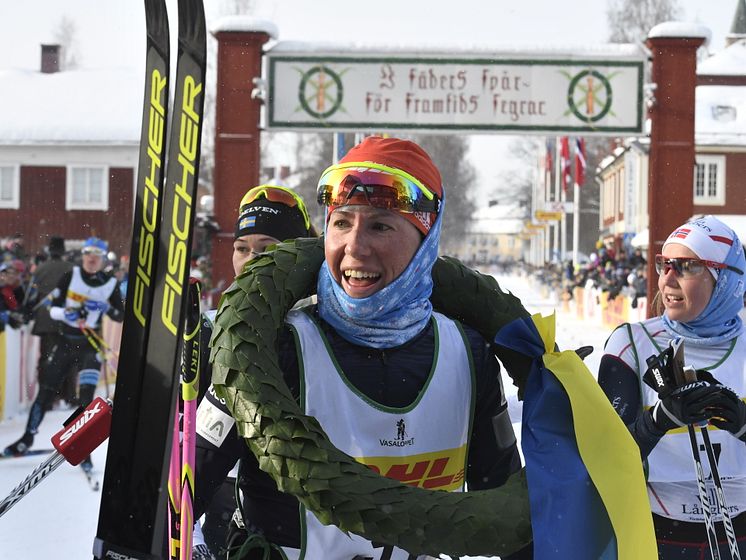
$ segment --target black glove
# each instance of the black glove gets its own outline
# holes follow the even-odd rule
[[[649,412],[656,428],[664,432],[673,429],[706,421],[719,411],[718,405],[722,400],[722,385],[712,385],[705,381],[696,381],[679,387],[662,397]]]
[[[583,360],[587,357],[593,352],[594,348],[593,346],[584,346],[577,348],[575,351],[578,356]]]
[[[720,389],[719,398],[715,405],[715,410],[710,423],[733,434],[737,438],[746,442],[746,403],[743,402],[734,391],[727,387],[720,385]]]

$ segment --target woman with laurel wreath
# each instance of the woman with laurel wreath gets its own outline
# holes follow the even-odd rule
[[[283,240],[319,236],[313,226],[302,198],[291,189],[274,185],[261,185],[251,188],[242,198],[235,227],[232,257],[232,263],[235,275],[240,274],[245,264],[271,246]],[[235,469],[231,469],[230,475],[215,489],[211,488],[209,500],[200,482],[203,478],[212,476],[210,462],[203,459],[205,455],[210,455],[215,447],[215,432],[210,429],[209,412],[212,408],[210,401],[215,395],[211,390],[207,400],[202,397],[208,390],[212,372],[209,360],[209,341],[211,337],[216,309],[203,314],[200,334],[202,354],[200,362],[202,369],[200,373],[200,397],[205,404],[199,408],[197,429],[198,437],[196,456],[197,472],[196,496],[199,501],[200,513],[205,513],[205,523],[195,525],[193,560],[211,559],[210,550],[217,551],[225,548],[229,522],[236,507],[235,496]]]
[[[429,298],[432,290],[431,271],[437,256],[445,196],[440,174],[427,153],[415,143],[401,139],[369,137],[323,173],[318,186],[318,201],[327,207],[324,246],[325,259],[317,279],[318,304],[289,312],[279,344],[279,361],[288,387],[308,415],[314,416],[337,448],[384,476],[423,488],[452,491],[488,489],[502,485],[521,463],[500,380],[499,365],[484,338],[473,329],[433,311]],[[239,482],[243,495],[240,523],[250,536],[231,558],[271,558],[349,560],[354,558],[399,559],[417,558],[405,550],[376,543],[322,523],[293,497],[280,491],[237,435],[231,414],[212,390],[204,401],[205,415],[228,426],[217,446],[203,450],[197,494],[209,495],[240,456]],[[200,515],[201,499],[197,495],[195,514]]]
[[[639,323],[622,325],[613,332],[606,344],[599,370],[598,381],[633,436],[648,467],[647,484],[660,558],[682,560],[707,558],[709,547],[693,464],[691,442],[685,426],[705,423],[716,451],[719,471],[742,557],[746,557],[746,407],[743,401],[746,390],[746,341],[739,313],[742,309],[746,266],[743,246],[734,231],[712,215],[688,221],[672,232],[655,258],[660,300],[664,308],[663,314]],[[699,381],[667,385],[666,378],[673,378],[675,363],[671,341],[684,341],[684,365],[697,369]],[[711,475],[704,450],[701,455],[707,478]],[[730,557],[726,542],[721,542],[721,557]],[[715,492],[710,492],[710,505],[717,511]],[[647,362],[650,357],[661,359],[653,367]]]

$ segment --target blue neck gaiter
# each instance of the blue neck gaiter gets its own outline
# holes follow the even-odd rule
[[[743,307],[744,285],[744,276],[728,269],[720,269],[710,300],[704,310],[693,320],[689,322],[680,322],[669,319],[665,313],[662,318],[667,332],[673,336],[682,337],[688,343],[699,345],[710,345],[730,340],[742,333],[744,329],[739,313]],[[746,271],[746,259],[744,255],[743,246],[736,237],[724,262],[742,271]]]
[[[325,261],[322,265],[317,284],[318,306],[320,317],[331,325],[343,338],[355,344],[375,348],[390,348],[399,346],[410,340],[425,328],[432,314],[432,305],[429,300],[433,285],[431,270],[437,258],[442,216],[445,204],[443,198],[437,219],[407,267],[398,278],[371,296],[364,298],[351,298],[333,278]]]

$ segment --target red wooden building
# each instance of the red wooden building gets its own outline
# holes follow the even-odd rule
[[[143,76],[133,69],[123,68],[60,70],[58,46],[43,44],[40,70],[0,70],[0,89],[4,101],[0,106],[0,239],[22,232],[27,252],[35,252],[45,246],[50,235],[60,235],[72,242],[94,235],[108,240],[111,249],[119,254],[129,253],[142,104]]]

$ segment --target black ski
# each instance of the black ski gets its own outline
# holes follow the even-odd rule
[[[9,459],[20,459],[26,457],[41,455],[48,455],[56,451],[53,449],[41,449],[30,449],[22,454],[16,455],[10,455],[0,454],[0,460]]]
[[[179,0],[179,48],[172,123],[169,127],[168,158],[164,158],[168,104],[169,36],[165,0],[145,0],[148,41],[146,80],[136,206],[134,215],[132,253],[121,353],[97,534],[94,546],[95,559],[116,558],[138,560],[161,558],[165,543],[167,501],[165,492],[176,390],[179,380],[179,352],[185,291],[188,278],[200,149],[204,88],[206,33],[202,0]]]

